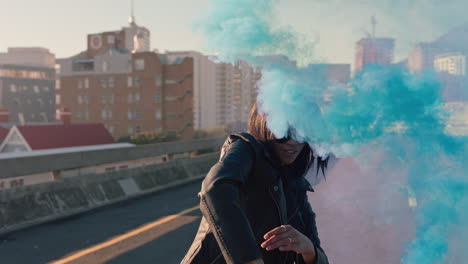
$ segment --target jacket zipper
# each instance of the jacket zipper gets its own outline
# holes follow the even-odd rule
[[[272,192],[270,188],[269,190],[270,194],[276,206],[276,210],[277,209],[280,220],[281,225],[285,225],[286,224],[283,218],[280,207],[276,199],[275,198],[274,194]]]
[[[297,207],[293,214],[289,217],[287,223],[289,223],[295,216],[299,211],[299,207],[298,209]]]

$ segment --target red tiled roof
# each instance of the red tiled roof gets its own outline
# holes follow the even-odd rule
[[[0,127],[0,144],[1,144],[8,134],[9,133],[9,129],[6,129],[2,127]]]
[[[59,125],[32,125],[18,126],[18,129],[31,148],[32,150],[47,149],[81,146],[107,144],[115,143],[114,142],[113,138],[109,133],[103,124],[69,124],[63,125]]]

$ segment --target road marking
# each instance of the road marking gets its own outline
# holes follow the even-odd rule
[[[125,234],[118,236],[107,241],[89,248],[82,250],[63,259],[58,260],[48,263],[53,264],[64,264],[75,260],[84,256],[100,250],[104,248],[108,247],[120,242],[133,236],[135,236],[155,227],[171,221],[177,218],[194,211],[199,209],[199,205],[191,208],[184,210],[176,214],[167,216],[156,221],[145,225],[141,227],[131,231]]]

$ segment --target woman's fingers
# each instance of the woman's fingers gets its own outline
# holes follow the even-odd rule
[[[296,236],[297,238],[297,233],[292,230],[272,236],[260,245],[263,246],[261,247],[266,248],[278,242],[283,240],[290,243],[297,241]]]
[[[271,237],[271,236],[278,235],[278,234],[286,232],[294,228],[289,225],[283,225],[278,227],[277,227],[272,230],[268,232],[264,235],[264,239],[267,239]]]
[[[268,251],[283,247],[288,247],[298,242],[295,238],[291,237],[283,237],[275,242],[271,242],[266,244],[264,247]]]

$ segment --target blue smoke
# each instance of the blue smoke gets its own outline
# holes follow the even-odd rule
[[[289,128],[294,128],[294,137],[299,141],[307,141],[322,157],[332,153],[340,157],[366,155],[361,150],[374,143],[384,150],[388,159],[387,167],[395,166],[407,172],[408,184],[418,202],[417,213],[417,236],[408,243],[406,252],[401,259],[402,263],[411,264],[437,263],[447,257],[454,234],[463,228],[463,222],[468,215],[465,211],[468,206],[468,154],[466,138],[452,136],[446,133],[447,115],[441,95],[441,86],[434,72],[409,73],[404,67],[396,65],[368,65],[346,85],[335,85],[326,81],[325,74],[327,69],[307,66],[313,59],[313,44],[288,28],[275,26],[275,0],[212,0],[210,11],[197,27],[204,33],[209,49],[220,52],[221,59],[230,62],[241,59],[263,69],[258,99],[260,110],[267,115],[268,125],[277,138],[285,136]],[[301,67],[297,67],[283,56],[299,62]]]
[[[209,50],[220,53],[220,59],[225,61],[232,62],[238,59],[243,59],[251,62],[256,60],[255,57],[274,54],[284,54],[302,64],[308,64],[312,58],[313,50],[313,44],[304,37],[287,27],[273,27],[274,21],[274,7],[278,0],[212,0],[210,4],[210,11],[196,24],[195,28],[203,32],[205,36],[205,45]]]

